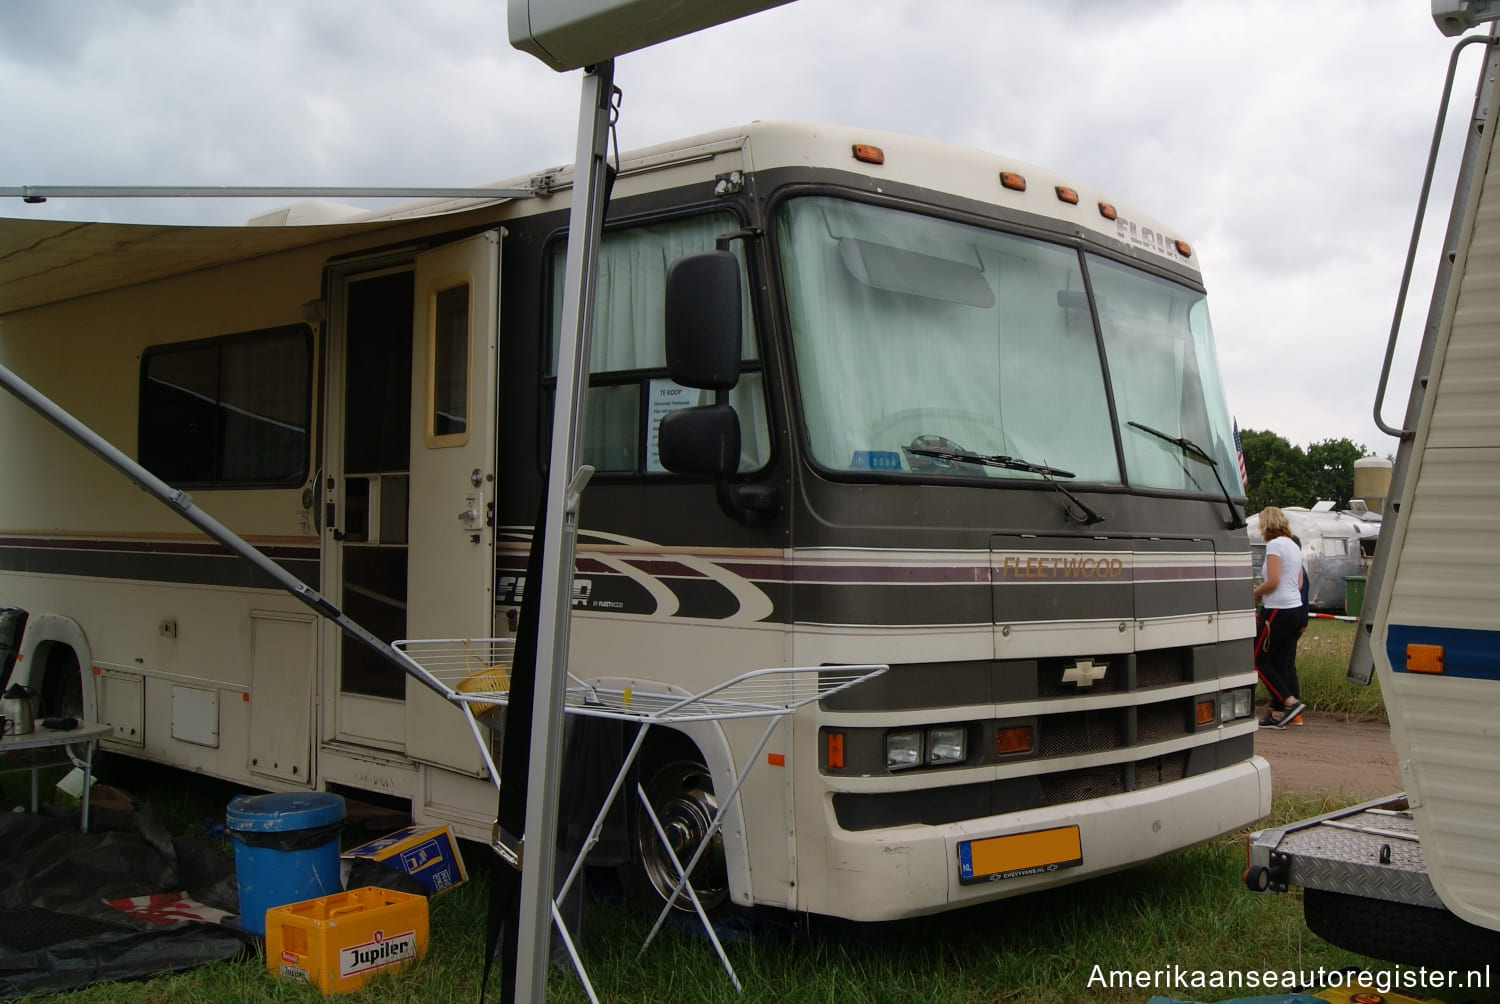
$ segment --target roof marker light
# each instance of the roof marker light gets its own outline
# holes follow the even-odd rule
[[[1114,206],[1105,202],[1101,202],[1097,204],[1102,217],[1112,221],[1117,220],[1118,214]]]
[[[1025,177],[1015,172],[1003,171],[999,176],[1002,186],[1006,188],[1020,192],[1026,191],[1027,185]]]
[[[1063,202],[1073,205],[1079,204],[1080,199],[1076,190],[1065,186],[1056,186],[1055,191],[1058,199]]]
[[[862,162],[879,165],[884,164],[885,160],[884,152],[880,147],[867,144],[857,143],[852,146],[852,152],[855,159]]]
[[[1175,241],[1175,247],[1179,254],[1186,258],[1192,257],[1192,247],[1186,242],[1180,239]]]

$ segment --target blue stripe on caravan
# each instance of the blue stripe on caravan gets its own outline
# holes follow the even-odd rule
[[[1443,672],[1434,676],[1459,677],[1500,681],[1500,631],[1397,625],[1391,625],[1388,630],[1387,651],[1393,670],[1406,673],[1406,648],[1408,644],[1440,645],[1443,649]]]

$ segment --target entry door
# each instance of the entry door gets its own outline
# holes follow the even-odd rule
[[[334,277],[328,371],[330,412],[326,441],[323,491],[324,593],[352,619],[386,642],[407,636],[408,511],[412,361],[413,269],[409,264]],[[325,632],[325,661],[331,680],[324,692],[335,696],[325,712],[325,733],[341,742],[398,753],[405,748],[405,673],[340,631]]]
[[[420,255],[416,262],[413,325],[410,466],[411,485],[407,589],[407,631],[410,638],[482,638],[493,634],[495,561],[496,371],[500,234],[491,232]],[[483,759],[461,711],[412,678],[406,681],[406,752],[409,757],[478,775],[483,772]]]

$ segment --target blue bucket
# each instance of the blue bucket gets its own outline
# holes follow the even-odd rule
[[[225,823],[234,841],[241,928],[264,936],[266,911],[276,907],[341,892],[339,835],[345,816],[344,800],[340,795],[325,793],[283,793],[237,797],[228,804]]]

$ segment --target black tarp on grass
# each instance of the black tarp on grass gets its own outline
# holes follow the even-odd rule
[[[32,992],[70,989],[93,983],[142,977],[236,957],[254,945],[253,937],[226,925],[188,921],[160,924],[128,914],[104,901],[182,891],[204,905],[235,915],[238,909],[233,860],[209,840],[172,837],[158,813],[146,805],[128,813],[96,808],[91,814],[92,833],[79,833],[77,812],[56,817],[0,812],[0,1000],[11,1000]]]

